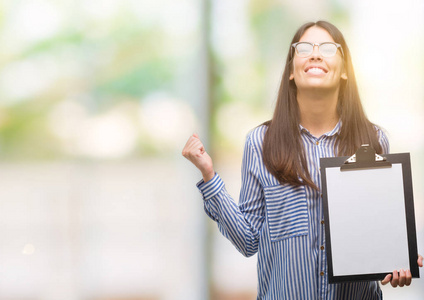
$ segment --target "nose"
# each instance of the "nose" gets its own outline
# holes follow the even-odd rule
[[[319,47],[318,45],[314,45],[312,55],[311,53],[310,59],[313,60],[318,60],[318,61],[322,60],[322,56],[320,52],[319,51]]]

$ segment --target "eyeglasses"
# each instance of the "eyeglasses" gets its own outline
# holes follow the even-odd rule
[[[329,58],[327,57],[332,57],[337,53],[337,49],[340,48],[342,55],[344,56],[343,50],[340,44],[331,42],[317,43],[301,42],[292,44],[292,46],[296,50],[296,54],[300,57],[307,57],[311,55],[312,55],[315,46],[318,46],[320,54],[324,57]]]

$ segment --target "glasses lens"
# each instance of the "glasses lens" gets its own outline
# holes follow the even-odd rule
[[[331,57],[335,55],[337,51],[337,45],[336,45],[332,43],[324,43],[320,45],[319,50],[322,56],[327,57]]]
[[[302,57],[306,57],[312,54],[313,50],[313,45],[308,43],[298,43],[296,46],[296,51],[298,55],[298,56]]]

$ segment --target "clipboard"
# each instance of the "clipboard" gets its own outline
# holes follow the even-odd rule
[[[377,155],[372,147],[368,145],[362,145],[354,156],[348,157],[320,158],[320,166],[325,226],[325,244],[327,256],[328,274],[329,283],[335,283],[353,281],[361,281],[382,280],[388,274],[395,270],[410,269],[413,278],[419,278],[418,256],[410,158],[410,153],[387,154],[383,156]]]

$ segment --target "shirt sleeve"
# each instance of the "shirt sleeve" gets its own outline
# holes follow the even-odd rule
[[[386,134],[384,133],[382,129],[378,128],[377,129],[377,134],[378,140],[382,148],[382,154],[389,154],[390,152],[390,148],[389,141]]]
[[[208,216],[217,223],[220,231],[224,236],[232,242],[239,252],[248,257],[254,255],[258,249],[259,235],[265,216],[265,204],[263,190],[258,178],[258,154],[251,141],[250,136],[248,136],[245,146],[242,164],[242,186],[240,194],[239,204],[237,205],[226,190],[224,183],[219,175],[215,174],[214,178],[207,182],[201,181],[196,185],[202,194],[204,201],[204,207]]]

